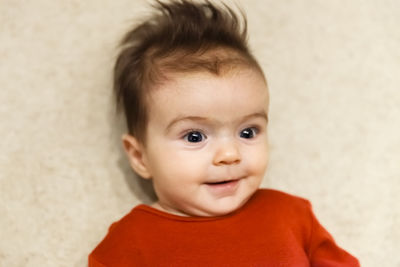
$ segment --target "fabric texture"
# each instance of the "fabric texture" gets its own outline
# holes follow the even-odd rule
[[[120,266],[297,266],[359,266],[358,260],[337,245],[332,237],[318,221],[312,211],[310,201],[275,190],[265,189],[259,189],[244,206],[232,213],[221,217],[184,217],[166,213],[143,204],[136,207],[119,221],[112,224],[107,235],[89,256],[89,267]]]

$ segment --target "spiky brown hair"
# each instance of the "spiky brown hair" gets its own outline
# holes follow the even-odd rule
[[[121,49],[114,68],[114,89],[118,110],[123,108],[126,118],[129,133],[141,142],[145,144],[146,128],[149,111],[147,97],[155,84],[165,81],[169,73],[193,72],[207,71],[216,75],[220,75],[221,71],[239,66],[251,67],[263,74],[259,65],[250,52],[247,43],[247,22],[244,13],[240,11],[241,17],[225,4],[218,6],[207,0],[196,2],[185,0],[173,0],[166,2],[156,0],[153,5],[155,12],[147,20],[136,26],[125,35],[121,43]]]

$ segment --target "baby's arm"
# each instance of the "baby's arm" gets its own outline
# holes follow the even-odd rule
[[[89,255],[88,262],[88,267],[106,267],[106,266],[97,261],[92,255]]]
[[[329,233],[319,222],[315,216],[311,208],[311,203],[310,206],[310,215],[312,227],[311,230],[311,234],[309,244],[309,249],[308,254],[311,266],[316,267],[322,266],[326,267],[343,266],[352,266],[356,267],[360,266],[360,265],[357,259],[338,246],[335,242],[333,238]]]

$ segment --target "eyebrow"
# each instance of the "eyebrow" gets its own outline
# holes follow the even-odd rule
[[[182,121],[187,121],[187,120],[191,121],[204,122],[210,121],[214,121],[214,120],[203,117],[197,116],[189,116],[181,115],[171,121],[166,128],[165,132],[169,132],[171,127],[175,124]],[[251,118],[262,118],[266,120],[267,123],[269,120],[268,116],[266,112],[267,111],[261,110],[263,111],[256,112],[245,116],[239,121],[244,121]]]

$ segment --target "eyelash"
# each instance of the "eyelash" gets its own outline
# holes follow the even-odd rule
[[[190,129],[183,134],[182,139],[189,143],[197,143],[201,142],[206,139],[207,139],[207,137],[203,132],[202,130],[198,129]],[[246,139],[252,139],[256,137],[260,132],[260,128],[255,126],[251,126],[253,127],[247,127],[241,130],[239,134],[240,137]],[[197,133],[201,134],[199,136],[200,139],[201,140],[192,142],[188,139],[190,134],[192,134],[193,133]],[[242,134],[245,130],[247,130],[250,129],[252,134],[252,136],[248,138],[243,137]]]
[[[187,139],[189,135],[189,134],[194,133],[200,133],[203,141],[203,137],[205,139],[207,139],[207,137],[203,132],[202,130],[198,129],[191,129],[187,131],[186,131],[183,136],[182,138],[185,139],[186,142],[193,143],[198,143],[196,142],[191,142],[188,140]]]
[[[240,131],[240,137],[242,137],[241,134],[246,130],[250,129],[252,134],[252,137],[250,138],[245,138],[248,139],[252,139],[256,137],[260,132],[260,128],[259,127],[251,126],[253,127],[248,127],[243,129],[243,130]]]

